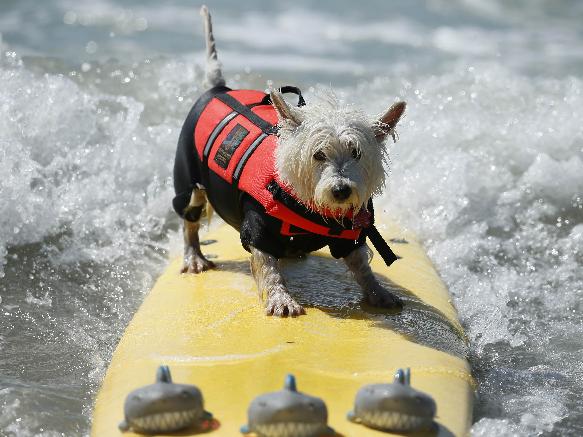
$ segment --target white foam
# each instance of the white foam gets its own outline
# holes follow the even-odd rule
[[[432,1],[434,13],[411,14],[406,6],[392,6],[391,15],[361,11],[365,16],[334,11],[310,11],[301,5],[267,8],[252,2],[242,14],[216,5],[215,22],[219,54],[227,70],[241,75],[228,83],[243,87],[266,88],[264,76],[243,73],[249,67],[280,84],[318,75],[333,83],[339,73],[348,75],[347,100],[360,102],[369,113],[382,112],[397,96],[409,102],[399,143],[392,145],[392,173],[387,195],[375,205],[417,232],[450,288],[472,343],[472,364],[481,389],[473,435],[488,436],[560,432],[578,420],[570,411],[581,390],[580,338],[583,249],[583,86],[579,72],[583,54],[579,26],[583,8],[571,2],[463,0]],[[0,15],[4,49],[0,62],[0,275],[7,263],[26,279],[32,264],[17,253],[30,251],[59,270],[57,283],[79,274],[80,297],[70,316],[62,316],[54,326],[41,323],[45,314],[54,314],[63,306],[61,290],[29,287],[14,295],[2,296],[2,309],[14,323],[57,336],[64,356],[82,352],[77,368],[91,367],[83,376],[98,382],[129,311],[127,302],[150,286],[150,271],[161,268],[168,249],[179,244],[176,218],[170,210],[172,161],[179,129],[192,102],[199,93],[198,70],[202,44],[199,17],[190,5],[145,4],[129,7],[113,0],[99,0],[89,3],[61,0],[40,9],[25,3]],[[13,391],[6,395],[0,431],[33,436],[37,421],[15,421],[31,412],[30,400],[41,389],[31,383],[31,392]],[[90,40],[98,44],[96,55],[138,59],[158,50],[168,54],[184,38],[185,57],[154,58],[150,61],[86,61],[85,47]],[[26,53],[50,53],[75,59],[79,68],[46,57],[29,58],[23,67],[13,47],[22,47]],[[54,14],[58,19],[62,40],[48,39],[45,26]],[[83,265],[114,267],[97,279]],[[96,302],[103,305],[101,314],[89,312]],[[12,337],[3,340],[3,353],[10,350]],[[553,80],[531,75],[542,71]]]
[[[144,115],[144,104],[129,96],[105,94],[96,90],[83,89],[66,77],[50,75],[37,76],[21,68],[5,68],[0,70],[4,91],[0,97],[0,170],[2,194],[0,202],[3,213],[0,219],[0,248],[4,259],[7,246],[40,241],[49,235],[64,232],[70,234],[69,248],[59,254],[61,261],[104,260],[127,254],[129,246],[141,253],[144,237],[163,223],[162,204],[166,205],[173,192],[169,179],[172,160],[160,158],[173,155],[174,143],[165,139],[177,136],[180,119],[148,129],[139,122]]]
[[[561,336],[575,328],[569,321],[583,283],[580,273],[583,262],[581,239],[583,168],[581,158],[583,134],[580,127],[583,83],[573,78],[550,80],[524,77],[495,64],[478,64],[470,68],[462,64],[452,68],[452,72],[437,76],[420,77],[415,83],[378,81],[359,90],[366,95],[398,93],[409,102],[407,115],[400,130],[401,140],[393,146],[391,182],[382,207],[420,235],[454,295],[475,354],[475,363],[480,366],[490,363],[491,370],[481,376],[483,384],[497,373],[497,362],[508,347],[516,353],[537,348],[532,361],[545,363],[548,358],[544,348],[553,336]],[[543,380],[530,380],[520,388],[511,387],[525,370],[518,362],[500,389],[507,405],[502,419],[481,419],[474,427],[474,435],[509,435],[547,431],[567,414],[567,397]],[[376,107],[387,106],[380,97],[375,97]],[[481,395],[487,398],[492,395],[485,386]],[[571,372],[565,367],[559,374],[566,376]]]

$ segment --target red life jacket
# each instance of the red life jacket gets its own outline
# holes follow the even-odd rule
[[[178,176],[180,186],[190,183],[176,172],[185,165],[193,165],[207,191],[207,196],[214,208],[226,222],[239,230],[242,219],[242,195],[249,195],[265,209],[266,213],[282,222],[280,233],[285,236],[313,234],[356,241],[362,232],[372,243],[388,266],[398,258],[392,251],[373,224],[372,202],[369,198],[368,206],[353,217],[350,213],[341,219],[326,211],[315,212],[297,199],[292,190],[279,180],[276,173],[274,152],[277,140],[276,134],[278,118],[267,94],[254,90],[232,90],[226,87],[215,87],[204,93],[193,106],[182,131],[194,131],[194,156],[179,148],[175,169],[175,189]],[[175,199],[181,206],[177,210],[180,214],[190,194],[182,189]],[[297,92],[303,105],[303,98],[296,87],[283,87],[288,91]]]
[[[194,131],[194,142],[197,156],[208,175],[202,179],[216,179],[216,175],[233,188],[248,194],[265,208],[266,213],[282,221],[281,234],[288,236],[310,233],[352,240],[358,240],[361,229],[352,229],[352,213],[347,214],[344,221],[327,211],[316,213],[298,200],[287,186],[279,180],[275,170],[275,158],[277,114],[264,92],[253,90],[231,90],[224,88],[223,92],[213,93],[200,110]],[[233,196],[215,196],[212,202],[220,216],[223,208],[222,199],[226,202],[232,202]],[[203,185],[208,184],[207,191],[212,191],[214,183],[203,181]],[[224,205],[224,209],[232,208],[233,205]],[[230,216],[226,210],[223,218]]]

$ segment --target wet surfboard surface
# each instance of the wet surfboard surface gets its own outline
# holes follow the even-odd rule
[[[302,259],[283,261],[283,269],[291,293],[306,309],[306,315],[295,318],[279,318],[266,316],[249,268],[249,254],[242,249],[237,232],[225,225],[207,234],[203,252],[210,255],[219,268],[197,275],[180,273],[181,259],[173,260],[145,299],[120,340],[97,397],[93,414],[92,437],[131,436],[131,432],[121,433],[117,426],[123,418],[123,405],[127,394],[138,387],[153,383],[159,365],[169,365],[174,383],[197,385],[202,391],[206,409],[214,415],[218,427],[204,435],[240,436],[240,427],[247,423],[247,407],[260,394],[280,390],[287,373],[295,374],[299,391],[322,399],[327,403],[329,425],[341,436],[373,436],[392,435],[347,421],[346,414],[352,409],[356,391],[365,384],[392,382],[396,368],[411,368],[411,386],[432,395],[438,405],[434,430],[407,435],[466,436],[470,431],[474,384],[466,357],[467,343],[449,293],[422,248],[412,237],[391,224],[381,224],[378,229],[400,258],[388,268],[377,253],[370,264],[381,282],[404,300],[404,310],[397,312],[375,308],[363,303],[361,292],[342,261],[331,258],[326,249]],[[177,435],[194,435],[196,430],[187,430]]]

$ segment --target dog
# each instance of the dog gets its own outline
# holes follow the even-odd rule
[[[298,316],[306,312],[290,295],[279,267],[279,258],[306,254],[328,245],[334,258],[342,258],[356,280],[369,304],[389,308],[402,307],[400,299],[385,289],[375,277],[369,265],[370,250],[366,244],[366,235],[377,246],[370,231],[373,218],[372,196],[381,193],[385,183],[388,155],[384,143],[390,136],[396,142],[395,128],[405,110],[405,102],[394,103],[381,117],[373,121],[360,111],[340,103],[332,96],[318,103],[306,105],[300,91],[293,87],[284,87],[279,91],[232,90],[227,87],[218,58],[209,9],[205,5],[201,9],[205,30],[206,48],[205,85],[208,89],[193,106],[182,128],[174,165],[174,181],[176,196],[173,201],[174,210],[184,219],[184,258],[183,273],[199,273],[216,267],[201,251],[198,232],[203,211],[212,209],[239,231],[242,245],[251,255],[251,270],[261,298],[265,295],[265,314],[277,316]],[[298,94],[299,106],[294,108],[282,96],[286,91]]]

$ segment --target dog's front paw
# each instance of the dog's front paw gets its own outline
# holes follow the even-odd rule
[[[401,299],[392,293],[388,291],[379,285],[375,287],[371,290],[368,290],[365,295],[367,302],[371,305],[379,307],[395,309],[400,309],[403,307],[403,303]]]
[[[265,310],[267,315],[271,315],[281,317],[289,316],[293,317],[305,314],[304,308],[295,301],[289,294],[282,292],[278,292],[267,296]]]
[[[212,261],[200,256],[192,255],[184,258],[184,262],[181,273],[193,273],[197,274],[217,267]]]

